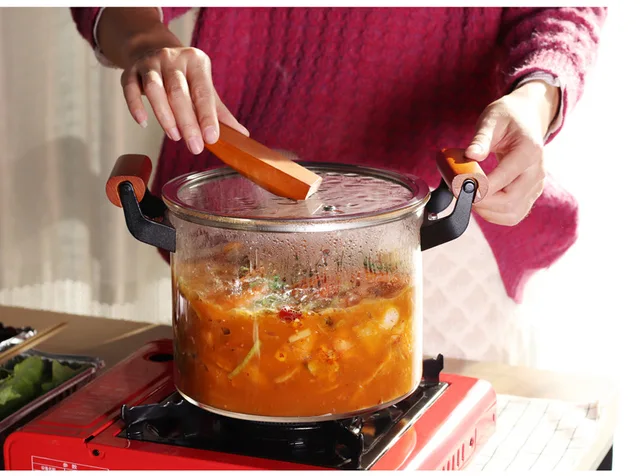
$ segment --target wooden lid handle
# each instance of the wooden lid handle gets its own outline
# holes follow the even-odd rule
[[[273,194],[295,200],[305,200],[317,191],[321,183],[321,177],[275,151],[244,135],[220,122],[220,139],[214,144],[206,144],[207,149],[216,155],[219,159],[245,177]]]
[[[133,186],[138,202],[140,202],[146,193],[148,183],[152,169],[152,163],[149,157],[143,155],[127,154],[119,157],[114,165],[110,176],[106,184],[106,192],[107,196],[112,203],[120,208],[122,206],[118,192],[119,185],[123,182],[130,182]]]
[[[464,153],[464,149],[448,148],[450,149],[442,149],[437,155],[436,163],[443,178],[457,199],[464,181],[471,179],[475,181],[477,185],[477,190],[474,203],[481,201],[488,192],[489,184],[488,179],[478,162],[472,160],[465,157]]]

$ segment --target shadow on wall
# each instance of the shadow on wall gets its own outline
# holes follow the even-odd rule
[[[129,236],[121,211],[109,203],[104,193],[104,185],[115,159],[122,153],[142,153],[156,159],[163,133],[154,120],[145,131],[134,124],[123,100],[118,71],[99,66],[89,46],[78,34],[68,8],[0,8],[0,215],[0,304],[156,322],[170,317],[170,270],[155,250]],[[195,17],[192,13],[172,24],[172,31],[187,42]]]
[[[10,222],[3,220],[5,226],[10,227],[11,241],[22,245],[10,251],[15,265],[11,274],[0,282],[2,288],[21,287],[45,283],[52,279],[79,281],[91,286],[94,301],[110,303],[134,302],[138,291],[134,286],[124,286],[118,276],[127,270],[117,270],[110,266],[116,256],[118,264],[135,262],[135,246],[122,246],[117,237],[123,234],[114,232],[113,227],[116,223],[121,227],[124,222],[121,211],[109,203],[104,191],[106,177],[99,177],[89,167],[90,162],[89,151],[84,142],[74,137],[62,137],[33,148],[9,164],[7,171],[11,179],[11,192],[3,194],[9,198]]]

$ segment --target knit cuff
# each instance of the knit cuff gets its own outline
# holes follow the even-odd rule
[[[103,13],[106,7],[102,7],[98,12],[93,27],[93,33],[94,53],[96,58],[100,64],[106,67],[113,68],[119,68],[112,62],[103,54],[99,44],[97,36],[98,26]],[[159,13],[161,22],[165,21],[164,20],[164,13],[162,7],[156,7]]]

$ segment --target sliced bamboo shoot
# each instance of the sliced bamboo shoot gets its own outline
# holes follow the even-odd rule
[[[260,349],[260,339],[255,340],[253,345],[243,360],[228,376],[229,379],[232,379],[238,375],[246,366],[254,355],[258,353]]]

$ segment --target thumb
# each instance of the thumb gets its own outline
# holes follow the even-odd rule
[[[496,115],[490,110],[484,112],[479,120],[474,137],[465,151],[465,155],[470,159],[478,161],[482,161],[486,159],[490,153],[498,120]]]

